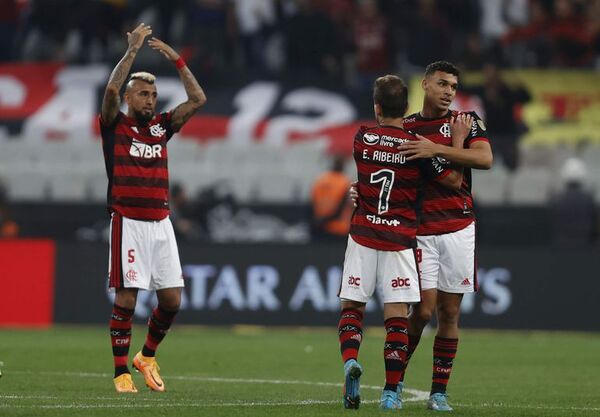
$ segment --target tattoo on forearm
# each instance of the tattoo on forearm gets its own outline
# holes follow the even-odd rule
[[[185,90],[188,96],[191,101],[198,102],[202,101],[202,97],[204,96],[204,93],[193,74],[188,68],[185,67],[180,70],[180,77],[184,85]]]
[[[196,111],[194,107],[188,105],[188,102],[179,104],[173,111],[173,115],[177,120],[175,121],[182,124],[186,122]]]
[[[206,100],[205,94],[203,90],[192,73],[188,68],[182,68],[179,72],[181,80],[184,86],[188,99],[187,101],[179,105],[173,110],[172,115],[173,115],[172,124],[175,129],[179,129],[182,125],[188,121],[198,109]]]
[[[137,51],[129,49],[114,69],[110,76],[108,84],[111,85],[111,84],[120,89],[125,81],[128,75],[136,55]]]
[[[118,113],[120,104],[120,98],[118,93],[123,85],[128,75],[137,52],[135,49],[128,49],[126,53],[113,70],[110,76],[102,104],[102,117],[105,122],[110,123]],[[113,93],[109,94],[109,89],[113,88],[117,91],[117,95]]]

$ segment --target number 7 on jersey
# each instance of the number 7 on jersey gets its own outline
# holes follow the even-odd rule
[[[389,209],[389,200],[391,192],[395,177],[395,172],[391,170],[387,169],[382,169],[371,174],[370,179],[370,183],[373,184],[382,183],[379,195],[378,210],[378,214],[382,214],[386,213]]]

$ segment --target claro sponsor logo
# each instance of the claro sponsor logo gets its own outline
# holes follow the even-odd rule
[[[396,219],[390,219],[382,218],[378,216],[374,215],[366,215],[367,220],[373,224],[381,225],[394,226],[394,227],[398,226],[402,223]]]

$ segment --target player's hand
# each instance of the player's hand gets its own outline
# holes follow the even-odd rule
[[[468,135],[472,126],[473,120],[472,114],[461,113],[455,117],[452,117],[450,121],[450,125],[453,144],[462,147],[464,141]]]
[[[152,34],[152,30],[150,26],[143,23],[141,23],[131,32],[127,32],[127,36],[129,49],[139,50],[143,44],[144,39],[148,36]]]
[[[406,142],[400,145],[398,145],[397,149],[401,150],[400,154],[406,156],[406,160],[412,160],[422,158],[429,158],[437,156],[438,149],[438,145],[425,137],[416,133],[416,137],[420,140]]]
[[[356,181],[357,182],[352,182],[350,187],[349,190],[349,195],[353,203],[354,207],[358,207],[358,202],[359,196],[357,186],[358,188],[358,182]]]
[[[151,48],[160,52],[164,56],[171,61],[177,61],[180,56],[174,49],[164,42],[154,37],[152,37],[148,42],[148,44]]]

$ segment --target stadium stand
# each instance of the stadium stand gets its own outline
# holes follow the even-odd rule
[[[369,49],[368,43],[361,42],[355,27],[368,28],[358,17],[361,5],[356,1],[265,1],[268,17],[243,36],[233,35],[216,22],[229,21],[246,28],[249,10],[236,9],[243,3],[176,1],[166,15],[160,2],[100,2],[96,5],[58,0],[49,8],[45,2],[12,0],[3,5],[7,17],[0,25],[13,29],[13,35],[0,39],[0,76],[9,74],[0,85],[0,176],[6,184],[9,201],[16,203],[63,204],[105,204],[106,177],[97,127],[86,133],[94,123],[103,83],[87,88],[93,80],[100,80],[122,51],[124,30],[143,16],[163,38],[180,50],[207,90],[208,104],[190,130],[185,130],[169,143],[171,183],[181,183],[193,198],[211,187],[245,205],[308,205],[310,185],[340,150],[347,155],[347,175],[356,177],[348,143],[358,123],[372,123],[369,85],[380,72],[395,72],[411,80],[411,92],[417,95],[425,57],[411,41],[434,42],[432,31],[419,31],[414,22],[425,25],[434,17],[452,41],[440,57],[454,61],[465,71],[464,96],[455,103],[461,110],[474,108],[485,118],[484,100],[466,88],[471,80],[482,80],[481,72],[489,62],[501,67],[506,83],[524,85],[532,94],[533,100],[514,109],[520,137],[517,170],[507,170],[500,156],[491,170],[473,172],[474,194],[479,207],[544,207],[561,185],[555,174],[570,157],[578,156],[588,168],[587,186],[600,203],[600,137],[597,133],[597,69],[600,65],[600,32],[595,11],[599,3],[574,0],[559,1],[500,2],[493,7],[484,0],[461,0],[459,19],[451,3],[414,0],[377,1],[376,21],[389,26],[386,48]],[[301,88],[305,91],[324,89],[343,102],[343,109],[355,108],[357,117],[343,125],[319,126],[322,106],[312,107],[302,99],[286,100],[286,95]],[[136,64],[158,74],[163,95],[158,106],[168,110],[180,98],[172,69],[151,53],[143,53]],[[73,87],[66,96],[76,98],[76,108],[32,120],[35,107],[25,100],[22,112],[18,104],[32,94],[39,94],[36,112],[53,97],[45,84],[55,83],[50,90]],[[334,30],[313,49],[298,44],[292,29],[299,20],[321,31],[324,21]],[[290,131],[280,145],[263,143],[269,120],[288,117],[295,126],[308,126],[304,132]],[[268,80],[275,97],[257,97],[246,109],[240,100],[242,90],[259,80]],[[235,116],[236,128],[248,124],[246,138],[230,138],[227,127]],[[378,62],[377,71],[370,73],[356,51]],[[587,28],[578,37],[571,31],[549,30],[555,26]],[[85,16],[90,25],[83,27],[67,16]],[[261,45],[261,52],[249,48],[248,39]],[[211,21],[210,27],[197,30],[198,22]],[[211,38],[212,47],[203,48],[203,37]],[[213,45],[231,45],[231,54]],[[45,24],[49,15],[57,18],[54,25]],[[419,98],[412,98],[411,109],[420,105]],[[296,33],[309,43],[310,34]],[[37,74],[29,79],[24,68]],[[24,85],[11,83],[16,76]],[[392,18],[402,24],[388,25]],[[284,107],[292,102],[297,108]]]

